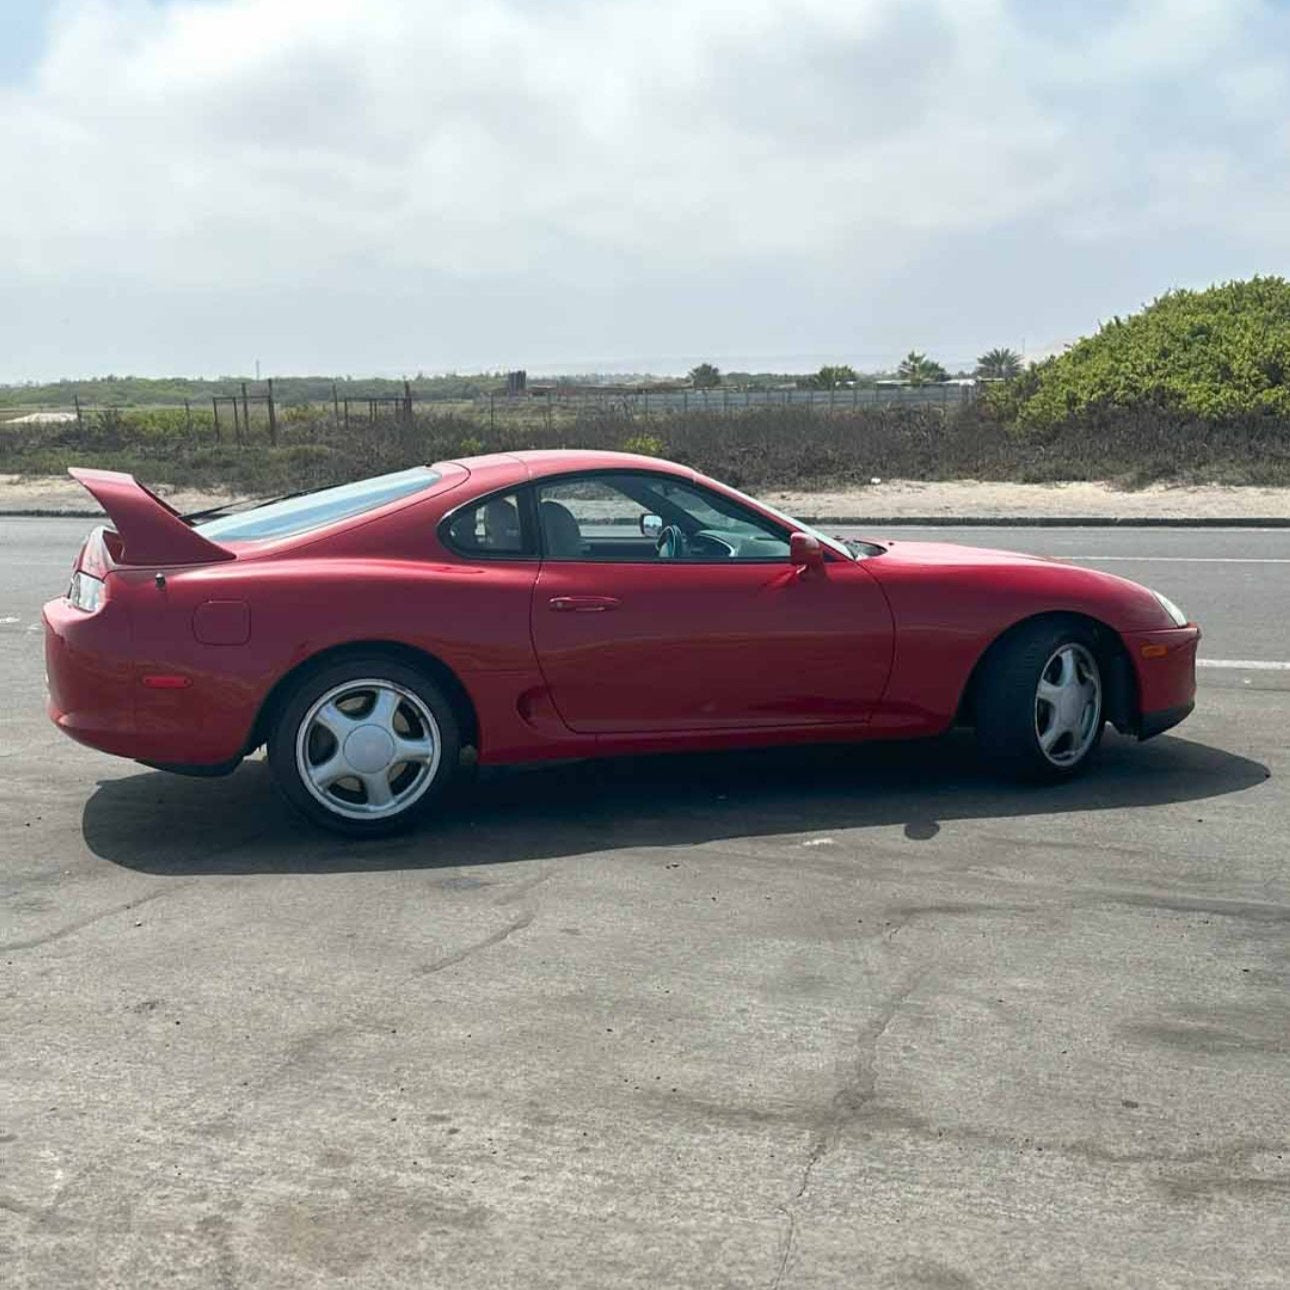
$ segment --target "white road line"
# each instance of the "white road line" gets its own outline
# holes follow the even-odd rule
[[[1134,555],[1103,555],[1081,554],[1079,555],[1062,555],[1055,558],[1092,563],[1113,562],[1132,562],[1212,563],[1227,564],[1290,564],[1290,558],[1158,556]]]
[[[1244,660],[1212,659],[1197,658],[1196,667],[1204,668],[1234,670],[1283,671],[1290,671],[1290,661]]]

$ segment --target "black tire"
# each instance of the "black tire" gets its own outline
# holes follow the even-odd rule
[[[1094,632],[1084,624],[1070,619],[1043,619],[1023,626],[994,646],[983,662],[975,683],[973,700],[976,740],[983,757],[996,769],[1011,778],[1034,782],[1065,781],[1085,770],[1097,753],[1105,723],[1105,667]],[[1041,726],[1046,737],[1058,717],[1056,705],[1040,698],[1040,680],[1061,675],[1060,655],[1070,658],[1078,669],[1079,685],[1088,685],[1087,664],[1094,669],[1097,694],[1091,713],[1088,699],[1081,710],[1079,731],[1064,736],[1047,752],[1041,741]]]
[[[318,826],[353,837],[383,837],[405,830],[431,810],[442,797],[457,773],[460,757],[460,727],[450,702],[424,673],[391,655],[371,650],[306,672],[286,697],[274,721],[267,741],[269,766],[282,794],[295,809]],[[374,706],[379,691],[398,705],[390,729],[437,750],[437,757],[418,763],[395,760],[383,770],[377,766],[372,778],[383,777],[392,800],[387,808],[367,802],[364,777],[344,776],[328,789],[307,784],[298,753],[310,762],[312,743],[331,736],[314,710],[321,699],[352,682],[351,694],[342,693],[339,700],[360,715],[343,714],[358,727],[363,721],[364,694],[370,692]],[[366,819],[362,811],[389,811]],[[409,798],[405,806],[397,805],[400,794]],[[325,745],[321,761],[328,760]]]

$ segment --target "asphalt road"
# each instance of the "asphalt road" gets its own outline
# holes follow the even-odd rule
[[[38,605],[63,587],[86,521],[0,521],[0,849],[0,1055],[0,1264],[10,1285],[803,1286],[1283,1286],[1290,1239],[1290,745],[1290,670],[1225,665],[1290,661],[1290,532],[987,530],[933,535],[1070,556],[1152,583],[1205,624],[1199,709],[1177,732],[1140,746],[1110,735],[1096,773],[1059,789],[996,785],[978,769],[967,737],[914,746],[622,761],[487,774],[436,823],[399,842],[357,846],[309,832],[279,805],[260,761],[224,781],[184,781],[99,755],[55,735],[43,715]]]

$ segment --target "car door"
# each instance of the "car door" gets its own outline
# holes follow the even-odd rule
[[[531,622],[535,649],[556,709],[569,728],[587,733],[712,731],[864,722],[880,697],[892,664],[893,626],[884,595],[861,564],[839,557],[809,571],[789,564],[788,530],[699,485],[661,473],[613,471],[558,478],[534,485],[544,554],[534,592]],[[660,558],[671,531],[680,532],[680,550]]]

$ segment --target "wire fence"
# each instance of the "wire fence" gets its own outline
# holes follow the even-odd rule
[[[241,442],[255,434],[276,441],[279,417],[294,410],[328,413],[337,428],[376,421],[453,414],[487,419],[490,424],[509,419],[545,419],[607,414],[638,418],[686,413],[728,413],[757,408],[808,407],[816,411],[895,407],[937,407],[950,410],[968,405],[978,396],[975,384],[950,382],[917,386],[894,384],[858,385],[828,389],[785,387],[701,389],[663,386],[615,387],[532,387],[518,394],[488,393],[469,398],[437,397],[415,392],[407,382],[400,394],[355,394],[347,387],[333,386],[330,399],[309,401],[276,395],[272,380],[260,383],[243,382],[234,392],[174,403],[83,403],[78,399],[69,407],[18,405],[0,407],[0,425],[12,427],[82,423],[89,417],[120,416],[165,411],[213,428],[216,439]]]
[[[690,411],[727,412],[750,408],[780,406],[809,406],[816,409],[851,409],[893,406],[937,406],[956,409],[974,400],[977,386],[969,384],[943,383],[918,386],[895,384],[830,388],[776,388],[738,389],[723,387],[708,389],[643,388],[632,390],[565,390],[535,391],[526,396],[530,402],[548,399],[557,407],[584,410],[614,410],[642,416]],[[494,405],[515,403],[515,399],[493,396]]]

